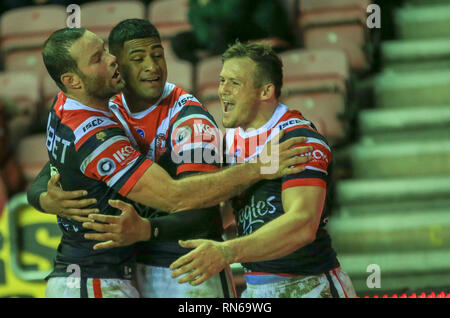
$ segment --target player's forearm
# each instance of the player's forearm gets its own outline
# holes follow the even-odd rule
[[[149,218],[151,226],[151,239],[150,243],[155,240],[181,240],[201,238],[218,238],[221,234],[221,227],[219,213],[217,206],[212,208],[190,211],[184,211],[182,212],[154,218]]]
[[[298,249],[312,242],[315,238],[315,229],[311,223],[311,219],[303,215],[293,215],[285,214],[266,224],[251,234],[235,239],[223,242],[224,251],[230,263],[239,263],[263,261],[279,258],[289,254]]]
[[[176,181],[178,191],[181,195],[180,206],[172,212],[179,212],[183,210],[204,208],[217,205],[221,202],[229,199],[237,195],[255,182],[261,179],[260,169],[257,164],[250,163],[246,163],[209,173],[197,175],[182,179]],[[192,191],[196,191],[196,195],[192,195]]]
[[[217,205],[221,202],[238,194],[252,183],[262,178],[259,165],[252,163],[246,163],[209,173],[202,174],[198,174],[177,180],[172,179],[164,169],[154,163],[136,183],[127,196],[131,200],[157,209],[171,213],[179,212],[187,210],[201,209]]]
[[[36,209],[40,211],[45,212],[45,203],[42,199],[47,190],[47,185],[50,178],[50,164],[48,161],[47,163],[40,172],[30,187],[27,192],[27,197],[29,204],[33,206]]]

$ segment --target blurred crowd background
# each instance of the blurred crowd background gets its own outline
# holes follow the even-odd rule
[[[0,297],[43,297],[43,278],[50,268],[60,235],[55,217],[37,213],[28,206],[24,192],[48,159],[45,144],[45,130],[48,110],[58,89],[45,70],[41,55],[41,46],[50,33],[66,26],[68,5],[74,3],[81,6],[81,25],[106,39],[113,26],[125,18],[148,18],[158,29],[162,38],[168,69],[168,80],[193,93],[211,112],[220,126],[221,111],[217,96],[218,77],[221,67],[220,55],[237,37],[242,41],[264,41],[270,43],[281,56],[284,66],[284,83],[281,101],[303,113],[333,145],[335,164],[329,230],[344,270],[349,272],[359,296],[370,295],[450,291],[450,0],[405,0],[401,1],[339,0],[179,0],[126,1],[122,0],[86,1],[59,0],[1,0],[0,6]],[[241,266],[233,265],[239,289],[243,284]]]

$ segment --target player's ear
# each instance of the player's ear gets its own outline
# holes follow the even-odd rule
[[[60,78],[62,83],[64,84],[64,86],[70,89],[79,89],[83,86],[82,85],[81,79],[77,74],[69,72],[67,73],[62,74]]]
[[[270,83],[263,85],[260,96],[261,99],[265,101],[270,99],[275,98],[275,88],[274,84]]]

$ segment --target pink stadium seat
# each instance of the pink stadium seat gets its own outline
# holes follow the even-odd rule
[[[197,97],[203,101],[215,100],[218,99],[219,76],[222,68],[222,63],[221,56],[214,56],[212,57],[206,58],[200,61],[198,65],[197,72]]]
[[[38,135],[34,135],[23,138],[19,144],[17,151],[18,162],[22,168],[23,173],[25,177],[26,182],[29,183],[33,181],[48,160],[48,155],[46,145],[46,134],[40,134]]]
[[[140,1],[136,0],[134,1],[119,1],[109,2],[107,1],[91,2],[81,5],[81,25],[100,36],[105,40],[108,38],[109,33],[113,27],[121,21],[130,18],[138,18],[142,19],[145,18],[145,5]]]
[[[154,0],[149,5],[148,12],[148,16],[151,23],[154,24],[160,33],[162,39],[167,39],[181,32],[191,30],[192,28],[188,20],[188,14],[189,4],[188,0]]]
[[[345,109],[347,90],[346,88],[349,75],[349,66],[345,53],[340,50],[292,50],[281,53],[280,56],[283,62],[283,88],[281,101],[293,109],[299,110],[304,116],[315,124],[317,129],[329,139],[331,143],[336,143],[344,137],[345,131],[343,124],[339,118]]]
[[[17,114],[20,115],[22,114],[31,116],[35,115],[40,98],[40,84],[39,77],[37,74],[30,72],[0,72],[0,94],[1,98],[8,99],[16,106]]]
[[[346,52],[349,59],[351,68],[356,71],[363,71],[369,68],[369,61],[364,50],[364,46],[368,39],[368,30],[366,24],[367,13],[366,8],[370,1],[366,0],[321,1],[311,0],[301,0],[300,4],[299,19],[299,25],[301,29],[303,41],[306,48],[310,49],[319,48],[341,48]]]
[[[225,129],[223,126],[222,120],[223,114],[219,99],[215,99],[217,100],[212,100],[202,103],[207,109],[209,113],[213,116],[222,134],[225,134]]]
[[[331,144],[335,144],[342,140],[345,136],[345,130],[344,123],[339,119],[339,115],[342,114],[345,108],[345,99],[341,94],[333,92],[329,92],[327,93],[306,93],[299,95],[286,96],[281,99],[281,102],[287,105],[291,109],[295,109],[300,111],[304,117],[313,123],[319,132],[325,136]]]
[[[345,94],[346,92],[346,83],[349,77],[349,66],[347,58],[345,54],[342,50],[332,49],[328,49],[307,50],[297,49],[283,52],[279,55],[283,63],[283,88],[288,93],[292,90],[304,90],[302,91],[313,90],[318,91],[337,90]]]
[[[47,74],[42,77],[43,107],[45,112],[49,111],[53,101],[55,97],[60,91],[59,87],[56,84],[52,78]],[[44,115],[47,116],[47,114]]]
[[[28,134],[29,134],[34,118],[32,116],[28,115],[19,115],[11,119],[8,123],[8,127],[10,134],[10,135],[9,139],[11,144],[16,145],[20,142],[20,140]]]
[[[194,82],[193,73],[194,71],[193,66],[190,62],[179,59],[175,54],[172,49],[170,40],[166,40],[162,39],[162,44],[164,48],[164,53],[166,61],[168,72],[168,81],[177,85],[189,92],[193,92],[194,88]]]
[[[31,71],[41,73],[46,73],[46,69],[42,57],[42,52],[41,48],[34,48],[36,49],[24,50],[16,50],[6,53],[4,62],[6,71]]]
[[[45,6],[33,6],[20,8],[7,11],[0,17],[0,27],[1,45],[2,51],[9,51],[13,49],[25,49],[41,47],[50,34],[56,30],[65,27],[66,19],[66,12],[64,6],[56,5],[47,5]]]

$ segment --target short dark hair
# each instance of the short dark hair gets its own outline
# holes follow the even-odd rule
[[[87,30],[84,28],[65,28],[56,31],[51,34],[49,38],[45,41],[42,54],[44,63],[49,74],[63,92],[67,91],[60,78],[62,74],[69,72],[78,72],[78,67],[77,62],[70,54],[69,50],[74,42],[82,37]]]
[[[158,31],[154,25],[147,20],[141,19],[126,19],[117,24],[111,31],[108,38],[109,49],[113,55],[118,57],[122,49],[125,42],[130,40],[144,38],[156,37],[160,40],[160,35]]]
[[[265,84],[270,83],[274,84],[275,88],[275,94],[278,99],[280,96],[283,83],[283,65],[281,59],[277,56],[275,52],[268,44],[260,43],[242,43],[238,40],[234,44],[230,45],[226,51],[222,54],[222,63],[232,58],[248,57],[256,63],[256,75],[254,79],[254,87],[260,87]]]

